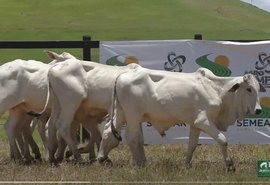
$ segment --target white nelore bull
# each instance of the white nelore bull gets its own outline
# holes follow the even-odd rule
[[[198,142],[200,131],[204,132],[213,138],[221,147],[222,153],[228,170],[234,170],[235,168],[232,161],[227,152],[227,142],[225,137],[221,131],[226,131],[229,126],[235,123],[236,119],[243,119],[247,114],[260,113],[261,109],[259,102],[258,93],[261,87],[253,75],[249,74],[239,77],[221,77],[215,76],[212,72],[207,69],[201,68],[193,73],[176,73],[163,71],[151,70],[140,67],[130,72],[121,74],[116,82],[114,97],[115,106],[113,111],[114,115],[112,124],[107,122],[106,129],[103,133],[103,137],[98,156],[98,161],[102,162],[107,159],[107,155],[113,147],[117,146],[119,142],[115,136],[120,130],[122,125],[126,122],[127,142],[130,148],[133,158],[133,163],[140,165],[145,163],[146,159],[143,145],[144,143],[141,122],[150,122],[157,131],[162,135],[169,128],[177,123],[188,123],[190,126],[190,137],[186,161],[187,165],[191,163],[192,156]]]
[[[88,116],[100,120],[111,110],[112,95],[115,80],[118,75],[138,66],[135,64],[131,64],[127,66],[109,66],[93,62],[84,61],[80,61],[73,59],[69,59],[52,67],[49,71],[48,75],[50,86],[50,96],[52,96],[52,113],[48,123],[49,129],[49,158],[50,162],[55,163],[60,162],[57,158],[61,159],[61,155],[55,157],[55,153],[57,148],[55,144],[57,139],[55,136],[56,129],[58,131],[69,147],[73,154],[77,162],[81,162],[82,159],[78,149],[74,129],[72,128],[76,127],[76,123],[73,120],[80,122]],[[97,123],[90,123],[93,125],[97,125]]]
[[[5,111],[9,111],[9,116],[7,122],[5,123],[5,127],[9,141],[11,152],[12,157],[16,160],[21,160],[21,155],[17,147],[16,141],[15,139],[16,133],[21,133],[20,128],[24,123],[25,119],[30,125],[31,120],[27,114],[27,112],[36,111],[42,109],[46,101],[47,93],[47,76],[46,74],[49,68],[47,64],[40,62],[32,60],[27,61],[23,60],[14,60],[14,61],[6,63],[0,66],[0,84],[1,88],[0,99],[0,115],[2,115]]]
[[[46,101],[48,88],[47,72],[51,66],[41,62],[33,60],[23,60],[19,59],[4,64],[0,66],[0,85],[1,89],[0,96],[0,116],[6,111],[9,111],[8,119],[5,124],[5,127],[10,146],[11,157],[16,161],[21,161],[22,157],[16,143],[16,138],[25,159],[27,163],[31,159],[28,147],[29,143],[37,159],[41,157],[38,146],[37,146],[32,137],[32,132],[29,127],[33,117],[27,114],[42,110]],[[52,52],[46,52],[50,57],[54,56],[54,60],[52,63],[63,61],[69,58],[76,58],[67,53],[65,53],[58,55]],[[40,132],[40,133],[44,143],[44,127]],[[23,142],[22,136],[25,140]]]

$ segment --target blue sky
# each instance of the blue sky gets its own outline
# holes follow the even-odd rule
[[[240,0],[242,1],[253,5],[257,7],[266,11],[270,12],[270,0]]]

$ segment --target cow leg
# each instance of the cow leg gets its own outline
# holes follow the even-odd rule
[[[57,165],[57,160],[55,158],[55,154],[58,146],[57,139],[57,131],[55,126],[56,114],[55,116],[54,111],[52,111],[52,114],[48,121],[48,143],[47,147],[49,155],[49,162],[52,164]]]
[[[64,157],[64,153],[67,145],[64,139],[60,136],[58,136],[58,149],[56,155],[56,159],[58,163],[62,162]]]
[[[191,162],[193,154],[197,146],[200,133],[200,130],[192,126],[190,126],[189,141],[188,145],[188,149],[187,153],[186,160],[185,162],[188,167],[191,167]]]
[[[64,138],[60,135],[58,135],[58,149],[56,154],[56,158],[58,162],[62,162],[64,158],[64,154],[67,146],[67,144]],[[77,128],[72,128],[70,132],[71,132],[71,135],[74,141],[77,140],[77,133],[78,133],[77,131],[79,123],[76,124],[75,120],[72,124],[72,125]],[[66,154],[66,158],[68,158],[73,155],[71,150],[68,150]]]
[[[90,149],[89,156],[90,161],[95,159],[96,158],[95,151],[94,146],[95,148],[94,144],[96,144],[97,150],[97,151],[99,150],[102,138],[102,136],[98,127],[97,122],[96,124],[91,126],[94,126],[91,129],[91,135],[89,143],[90,141],[90,145],[92,144],[93,146],[89,148],[92,148],[93,152],[92,150],[92,153]]]
[[[106,164],[107,162],[111,163],[109,159],[108,160],[108,155],[111,150],[119,144],[119,140],[116,139],[112,132],[111,127],[111,122],[112,121],[108,120],[104,127],[104,129],[100,146],[98,154],[97,159],[99,162],[100,163]],[[115,124],[116,131],[119,133],[121,133],[121,128],[123,124],[124,122],[125,124],[125,120],[123,115],[120,115],[120,111],[118,115],[117,113]]]
[[[144,148],[143,146],[144,142],[143,137],[142,126],[140,122],[138,121],[132,122],[127,120],[127,143],[131,151],[133,157],[133,161],[132,164],[135,165],[141,166],[145,164],[146,160]]]
[[[31,141],[30,140],[28,136],[28,133],[25,132],[23,128],[22,132],[24,144],[24,147],[22,151],[21,149],[23,157],[25,165],[26,164],[30,164],[32,162],[33,158],[30,153],[30,151],[29,146]]]
[[[32,123],[32,125],[37,125],[37,130],[40,136],[44,147],[47,152],[48,148],[48,128],[46,128],[46,124],[48,120],[48,116],[47,115],[43,115],[39,118],[41,119],[34,119]]]
[[[30,164],[33,159],[33,158],[30,153],[29,144],[28,138],[27,137],[25,133],[24,132],[24,128],[23,128],[21,129],[20,130],[20,135],[18,134],[17,138],[17,142],[21,150],[21,153],[23,157],[23,163],[26,164]]]
[[[19,123],[24,118],[24,114],[20,108],[14,108],[9,111],[9,116],[7,121],[4,126],[7,134],[10,146],[11,153],[11,157],[14,157],[15,162],[20,162],[22,161],[22,157],[18,148],[16,141],[16,134],[17,130],[16,130]]]
[[[82,162],[83,159],[82,158],[77,147],[77,143],[76,139],[73,138],[72,133],[72,124],[74,116],[74,113],[71,111],[62,110],[62,111],[58,120],[56,123],[57,128],[60,134],[66,142],[69,148],[72,152],[76,162]],[[73,110],[77,110],[75,109],[70,109]]]
[[[25,139],[26,143],[28,143],[30,145],[31,149],[35,156],[35,160],[36,159],[40,161],[41,161],[41,154],[39,148],[37,144],[34,140],[32,136],[32,131],[30,127],[31,121],[31,117],[28,117],[25,123],[23,130],[23,135]]]
[[[82,148],[79,149],[81,153],[87,151],[85,152],[89,152],[89,160],[91,161],[95,159],[96,158],[95,151],[95,144],[96,144],[98,149],[99,149],[101,140],[102,138],[100,131],[98,127],[98,122],[95,120],[90,120],[89,124],[88,122],[83,124],[84,128],[90,133],[90,139],[86,147]]]
[[[41,160],[41,156],[38,145],[37,145],[32,136],[32,129],[30,128],[31,120],[32,122],[32,117],[25,115],[24,120],[22,126],[20,126],[20,133],[22,133],[24,140],[23,139],[24,146],[24,150],[23,148],[22,153],[24,158],[24,162],[27,164],[31,163],[31,162],[34,158],[32,157],[30,153],[29,146],[30,145],[32,151],[35,155],[36,159],[37,159]],[[19,130],[18,128],[17,130]]]
[[[202,114],[200,114],[198,119],[195,121],[194,125],[206,133],[214,139],[220,145],[224,160],[227,167],[227,171],[235,171],[235,167],[232,159],[229,157],[227,149],[228,144],[226,138],[223,133],[220,132],[213,123],[208,120],[204,113]]]
[[[74,128],[72,128],[71,133],[71,135],[74,140],[74,141],[78,139],[77,137],[78,137],[77,133],[78,134],[79,125],[81,125],[77,122],[76,124],[75,120],[73,124]],[[67,151],[65,155],[66,158],[68,158],[72,156],[73,154],[71,150],[70,149],[68,150]],[[80,149],[79,150],[80,152]]]
[[[27,152],[26,146],[24,145],[28,145],[24,142],[22,131],[22,127],[21,129],[18,125],[16,128],[16,134],[15,132],[16,136],[16,140],[19,151],[20,149],[21,154],[25,153],[26,152]]]

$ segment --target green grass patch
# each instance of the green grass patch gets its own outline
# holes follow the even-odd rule
[[[92,40],[137,40],[160,39],[193,39],[194,33],[202,33],[204,39],[214,39],[218,40],[229,39],[265,39],[269,38],[270,32],[270,25],[268,21],[270,18],[270,14],[255,7],[239,1],[231,0],[218,0],[214,1],[208,0],[201,1],[179,0],[139,0],[135,1],[131,0],[80,0],[76,1],[68,0],[49,1],[37,0],[23,0],[19,1],[13,0],[6,1],[0,0],[0,20],[1,24],[0,31],[0,40],[81,40],[83,35],[87,34],[92,36]],[[38,49],[32,50],[0,50],[0,63],[6,62],[17,58],[41,60],[47,62],[48,60],[42,51]],[[68,50],[76,56],[81,57],[82,50]],[[93,60],[98,61],[98,52],[94,52]],[[55,51],[64,51],[65,49]]]
[[[165,183],[175,182],[179,183],[202,182],[208,182],[215,185],[215,182],[237,182],[240,184],[244,182],[270,182],[270,178],[265,178],[257,177],[257,160],[265,159],[270,152],[269,147],[262,145],[233,145],[229,146],[229,150],[233,157],[236,165],[236,173],[227,173],[221,154],[220,149],[217,145],[200,145],[195,152],[192,168],[188,169],[184,164],[184,160],[186,149],[186,145],[169,145],[163,146],[159,145],[145,146],[146,153],[148,160],[147,166],[141,167],[134,167],[129,164],[131,156],[128,147],[124,145],[120,145],[119,147],[112,151],[110,156],[113,161],[113,167],[107,167],[96,164],[81,166],[65,162],[59,167],[52,167],[46,162],[39,163],[28,166],[17,165],[9,161],[8,155],[6,153],[7,147],[6,143],[1,142],[0,159],[0,173],[1,171],[0,181],[82,181],[93,182],[118,184],[120,182],[130,183],[131,182],[138,182],[147,184],[151,182],[161,183]]]

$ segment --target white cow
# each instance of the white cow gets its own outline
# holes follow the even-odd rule
[[[137,68],[137,69],[120,75],[116,83],[114,97],[115,106],[112,111],[115,115],[113,119],[113,123],[107,123],[106,128],[103,133],[103,137],[98,155],[98,159],[101,163],[106,160],[108,154],[113,147],[117,146],[119,142],[114,136],[119,132],[122,125],[126,122],[127,142],[131,150],[134,164],[140,165],[145,163],[146,159],[143,146],[144,143],[141,122],[150,122],[157,131],[162,135],[169,128],[179,122],[190,124],[190,137],[187,156],[186,163],[190,164],[193,153],[197,145],[200,132],[201,130],[216,140],[221,147],[223,156],[228,170],[235,170],[233,162],[227,153],[227,142],[225,137],[221,131],[226,131],[229,126],[235,123],[236,119],[243,119],[247,114],[260,113],[261,109],[259,102],[258,93],[260,89],[260,85],[253,75],[249,74],[239,77],[221,77],[215,76],[210,70],[201,68],[194,73],[176,73],[163,71],[151,70],[143,68]]]
[[[1,88],[0,97],[0,116],[7,110],[9,113],[8,119],[5,124],[5,128],[9,139],[11,156],[16,161],[22,161],[22,157],[16,143],[16,139],[27,163],[31,158],[28,146],[29,143],[35,156],[39,160],[41,156],[38,147],[32,137],[32,132],[29,127],[33,117],[27,115],[40,110],[43,108],[47,98],[47,91],[48,86],[47,75],[50,65],[34,60],[22,60],[18,59],[4,64],[0,66],[0,84]],[[51,63],[62,61],[68,58],[75,58],[68,53],[64,53],[56,56],[58,57]],[[52,52],[47,52],[49,56],[56,54]]]
[[[56,143],[57,138],[55,137],[56,129],[58,130],[60,134],[67,144],[72,152],[77,162],[81,162],[82,160],[81,156],[77,148],[77,144],[75,136],[74,128],[76,124],[73,120],[80,122],[87,116],[95,117],[97,119],[101,119],[107,114],[111,107],[111,98],[115,80],[118,75],[133,68],[137,68],[137,64],[131,64],[127,66],[117,67],[119,66],[109,66],[93,62],[77,61],[73,59],[70,59],[56,65],[49,70],[48,75],[50,86],[50,95],[52,100],[52,114],[48,122],[49,128],[49,139],[51,144],[49,147],[49,160],[53,163],[58,163],[58,161],[55,157],[57,146],[52,143]],[[93,125],[98,123],[90,123]]]

